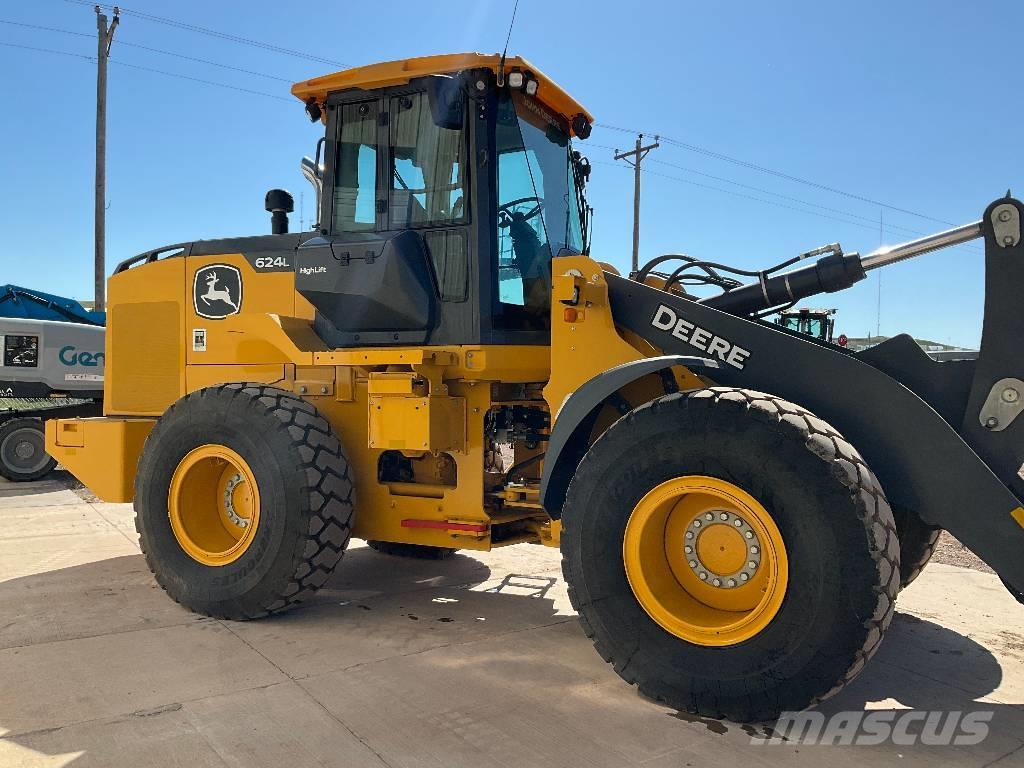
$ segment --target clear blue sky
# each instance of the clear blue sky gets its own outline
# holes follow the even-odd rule
[[[526,56],[586,104],[601,123],[662,133],[680,142],[956,224],[978,219],[986,204],[1010,187],[1024,195],[1024,163],[1018,140],[1024,112],[1017,86],[1021,66],[1013,35],[1024,25],[1024,6],[1011,0],[994,0],[971,6],[949,0],[844,3],[796,2],[557,3],[522,0],[509,51]],[[297,168],[302,154],[311,154],[318,134],[288,93],[289,82],[338,69],[328,64],[223,40],[125,14],[113,45],[114,60],[276,95],[283,101],[110,64],[108,264],[156,246],[191,239],[268,232],[262,197],[271,186],[304,193],[307,218],[314,198]],[[92,289],[92,208],[95,66],[84,59],[0,46],[4,119],[0,120],[1,222],[4,240],[0,279],[88,299]],[[879,206],[666,144],[651,155],[650,172],[644,180],[641,259],[674,250],[757,269],[835,239],[848,250],[870,251],[879,245]],[[511,13],[512,2],[241,2],[129,0],[127,8],[234,34],[351,65],[441,52],[501,50]],[[975,345],[981,328],[983,260],[978,246],[961,247],[882,270],[881,333],[910,332],[945,342]],[[632,136],[598,127],[587,152],[595,164],[590,196],[597,210],[593,254],[624,268],[630,258],[632,175],[611,164],[611,147],[629,145]],[[95,34],[92,7],[59,0],[3,1],[0,19]],[[809,302],[840,309],[838,330],[857,336],[875,330],[878,272],[849,291]],[[0,23],[0,42],[92,55],[96,40]],[[892,243],[930,232],[946,226],[885,208],[885,242]],[[282,78],[268,79],[128,47],[123,42],[163,49]]]

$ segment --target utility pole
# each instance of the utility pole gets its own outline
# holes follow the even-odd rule
[[[641,162],[651,150],[660,146],[657,134],[654,143],[646,146],[642,145],[643,135],[641,132],[637,138],[634,150],[620,153],[616,149],[614,160],[624,160],[634,168],[634,206],[633,231],[632,273],[639,272],[639,239],[641,168]]]
[[[882,270],[878,269],[876,317],[876,337],[880,337],[880,319],[882,291]],[[880,209],[879,230],[879,247],[881,248],[884,244],[884,209]]]
[[[95,281],[94,308],[97,312],[105,309],[105,257],[106,134],[107,65],[114,32],[119,23],[119,9],[116,5],[113,10],[113,19],[108,29],[108,19],[101,11],[100,5],[96,5],[98,40],[97,71],[97,93],[95,171],[95,226],[94,277]]]

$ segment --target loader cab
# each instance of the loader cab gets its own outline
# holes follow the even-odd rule
[[[819,309],[799,308],[780,312],[774,322],[781,327],[830,343],[833,341],[833,337],[836,309]]]
[[[587,224],[584,188],[587,164],[573,148],[573,137],[589,132],[590,118],[567,95],[521,60],[475,55],[421,59],[351,70],[297,85],[293,91],[326,126],[319,234],[298,249],[295,288],[317,308],[316,332],[332,347],[423,344],[549,344],[552,257],[585,253]]]

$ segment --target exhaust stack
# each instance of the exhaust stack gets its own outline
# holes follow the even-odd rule
[[[292,195],[283,189],[271,189],[265,196],[265,210],[271,213],[271,224],[272,234],[288,234],[288,214],[294,211],[294,201]]]

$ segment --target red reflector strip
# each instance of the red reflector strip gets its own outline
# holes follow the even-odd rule
[[[451,530],[475,532],[486,532],[488,527],[484,524],[455,523],[445,521],[418,519],[404,519],[400,522],[402,527],[415,528],[425,528]]]

